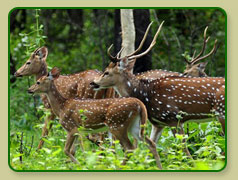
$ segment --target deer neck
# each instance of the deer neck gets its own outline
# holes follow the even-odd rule
[[[50,85],[50,87],[47,93],[46,94],[51,106],[51,107],[56,115],[59,117],[60,112],[63,108],[66,101],[66,99],[60,94],[55,85],[54,82]]]
[[[118,81],[118,84],[115,86],[114,87],[115,91],[122,97],[128,97],[132,96],[133,90],[139,86],[139,81],[136,77],[136,76],[129,72],[124,72],[122,76],[121,81]]]
[[[128,72],[123,74],[124,78],[123,77],[123,82],[119,83],[122,85],[116,87],[115,89],[118,93],[120,95],[123,97],[134,97],[140,99],[144,104],[148,104],[150,99],[151,94],[152,94],[155,92],[152,90],[155,83],[159,83],[158,80],[143,79],[139,79],[134,75]]]
[[[47,75],[48,71],[47,70],[47,66],[46,62],[42,61],[42,63],[39,71],[37,71],[39,72],[35,74],[36,80],[40,79],[41,77]]]

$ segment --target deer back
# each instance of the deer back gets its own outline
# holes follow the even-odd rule
[[[225,115],[225,106],[224,102],[225,92],[225,82],[224,78],[200,78],[178,77],[166,77],[162,78],[149,82],[142,82],[143,84],[138,89],[137,93],[131,94],[133,97],[137,97],[142,100],[145,104],[147,108],[149,116],[154,118],[159,119],[168,124],[172,123],[175,120],[177,120],[176,115],[180,112],[185,112],[186,114],[182,121],[186,121],[192,119],[196,119],[207,118],[209,113],[210,115],[213,110],[219,113],[220,117]]]
[[[157,70],[152,70],[136,74],[135,73],[136,77],[136,78],[141,79],[148,79],[153,80],[161,77],[168,76],[180,75],[180,73],[176,72],[169,71],[160,69],[155,69]]]

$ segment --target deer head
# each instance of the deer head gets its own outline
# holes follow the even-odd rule
[[[204,77],[208,75],[205,72],[205,68],[207,64],[207,62],[197,63],[200,61],[210,56],[215,52],[216,48],[216,46],[217,40],[215,40],[214,46],[211,51],[207,54],[203,56],[202,56],[206,48],[206,46],[210,38],[211,37],[206,38],[206,35],[208,27],[206,27],[204,31],[204,36],[203,45],[202,49],[199,54],[195,57],[196,51],[194,51],[194,53],[191,59],[192,60],[189,60],[185,57],[184,59],[186,62],[187,63],[186,68],[184,72],[184,75],[187,75],[195,77]]]
[[[205,72],[205,67],[206,69],[207,62],[203,62],[201,63],[195,64],[191,66],[192,65],[186,65],[186,69],[184,71],[183,75],[186,75],[194,77],[205,77],[208,75]]]
[[[139,46],[135,51],[130,54],[129,54],[125,57],[127,57],[131,60],[127,62],[127,70],[133,72],[134,65],[136,61],[137,58],[141,57],[149,52],[155,44],[156,42],[156,40],[163,25],[164,21],[160,24],[160,25],[149,47],[146,51],[138,55],[134,55],[136,54],[141,50],[148,35],[150,28],[153,23],[153,22],[150,23],[147,28],[142,40],[141,41]],[[122,53],[124,47],[121,48],[121,49],[116,56],[112,56],[110,53],[110,51],[113,45],[112,45],[108,48],[107,53],[112,63],[114,63],[119,62],[121,58],[120,59],[121,51]]]
[[[45,62],[48,54],[48,49],[46,47],[43,47],[36,49],[31,55],[29,59],[27,60],[25,64],[24,64],[16,71],[14,75],[17,77],[25,76],[36,75],[40,73],[43,75],[45,75],[47,73],[45,69],[45,67],[42,71],[42,66],[43,66],[47,67]]]
[[[46,93],[50,90],[50,86],[52,85],[53,80],[57,79],[58,78],[60,74],[60,70],[56,67],[54,67],[48,74],[47,76],[44,76],[39,79],[40,80],[37,80],[36,84],[33,85],[28,89],[28,93]]]
[[[132,70],[136,59],[145,55],[153,48],[156,43],[156,40],[160,32],[164,22],[164,20],[160,25],[150,45],[147,49],[147,50],[139,54],[135,55],[135,54],[139,52],[142,47],[145,40],[149,31],[150,27],[153,23],[150,23],[142,40],[139,46],[135,51],[128,55],[124,57],[120,57],[120,55],[123,49],[123,46],[116,56],[112,56],[110,53],[110,48],[111,50],[112,44],[108,49],[108,55],[112,61],[101,76],[93,81],[91,84],[94,88],[96,90],[98,90],[104,88],[112,87],[116,88],[118,87],[122,87],[123,81],[125,81],[126,76],[123,76],[124,73],[128,74],[132,74]],[[127,96],[125,93],[123,96]]]

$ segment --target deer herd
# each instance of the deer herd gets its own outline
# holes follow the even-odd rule
[[[181,73],[163,70],[152,70],[138,74],[133,74],[133,69],[136,59],[143,56],[149,52],[154,46],[163,24],[163,21],[157,31],[150,45],[147,50],[139,54],[138,53],[141,49],[150,29],[152,22],[148,27],[142,40],[139,46],[134,52],[121,58],[122,47],[115,57],[110,54],[111,46],[108,49],[108,56],[111,61],[107,68],[102,72],[95,70],[87,70],[79,73],[67,75],[60,75],[60,71],[56,66],[48,73],[46,60],[48,53],[47,47],[42,47],[35,50],[25,64],[15,72],[15,77],[30,76],[34,75],[37,82],[28,89],[28,93],[40,93],[45,108],[50,109],[51,115],[45,119],[45,124],[42,130],[42,137],[46,137],[51,129],[51,122],[57,116],[60,123],[67,133],[67,138],[64,151],[67,156],[75,163],[79,163],[75,156],[76,148],[74,144],[80,134],[84,132],[91,133],[103,132],[107,131],[112,134],[115,139],[118,139],[123,148],[125,153],[125,157],[122,164],[126,163],[128,158],[127,153],[133,151],[137,145],[136,141],[142,141],[146,143],[150,151],[154,157],[158,168],[162,169],[159,155],[156,149],[156,145],[165,126],[174,127],[180,126],[178,133],[184,133],[183,128],[183,124],[190,121],[202,122],[211,120],[211,112],[218,119],[221,124],[224,134],[225,132],[225,78],[221,77],[208,77],[204,71],[207,63],[202,62],[198,62],[212,55],[216,50],[216,40],[213,49],[207,54],[203,56],[209,38],[206,37],[207,27],[205,28],[203,46],[201,51],[197,56],[195,51],[191,60],[184,58],[187,64],[185,71]],[[150,138],[145,135],[145,130],[147,119],[151,122],[152,126]],[[44,142],[42,138],[38,144],[38,149],[42,148]],[[135,140],[133,144],[128,137],[129,132]],[[185,146],[185,151],[189,158],[193,158]],[[88,139],[94,139],[92,135]]]

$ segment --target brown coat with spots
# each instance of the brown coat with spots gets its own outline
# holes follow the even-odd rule
[[[47,97],[54,112],[60,119],[61,124],[67,132],[67,139],[65,147],[65,153],[70,157],[73,162],[78,163],[77,159],[74,157],[74,153],[71,149],[75,139],[78,133],[78,128],[81,127],[88,131],[97,130],[107,127],[112,134],[119,140],[125,151],[130,151],[136,148],[134,146],[130,141],[128,137],[128,133],[129,131],[136,140],[145,141],[155,158],[158,168],[162,168],[156,148],[155,144],[148,138],[144,136],[144,127],[146,123],[147,117],[147,112],[145,107],[143,103],[139,100],[135,98],[126,98],[104,99],[99,100],[87,99],[84,100],[80,99],[67,99],[62,96],[57,89],[54,81],[59,77],[59,71],[57,68],[53,68],[49,75],[43,77],[38,80],[36,84],[30,87],[28,91],[30,93],[46,93]],[[83,110],[82,114],[79,110]],[[122,163],[125,164],[126,160]],[[85,116],[85,119],[81,118]]]
[[[90,81],[91,83],[95,77],[99,77],[101,74],[101,72],[94,70],[87,70],[82,72],[68,75],[60,75],[55,82],[56,87],[60,92],[66,99],[73,98],[77,97],[81,99],[93,98],[98,99],[102,98],[107,97],[107,98],[114,97],[114,94],[111,89],[107,90],[103,90],[99,92],[95,92],[90,85]],[[48,50],[46,47],[42,47],[35,50],[25,64],[20,67],[15,73],[15,77],[30,76],[35,75],[36,79],[37,80],[44,76],[48,73],[46,60],[48,55]],[[46,118],[44,126],[42,130],[42,137],[47,136],[51,127],[50,121],[54,120],[55,116],[52,111],[50,116]],[[45,108],[51,108],[48,100],[46,96],[42,94],[41,98]],[[44,141],[40,140],[38,147],[40,149],[43,145]]]
[[[148,117],[153,124],[162,130],[164,126],[176,126],[178,122],[176,115],[182,112],[187,114],[182,118],[181,123],[193,119],[197,120],[207,118],[209,117],[208,113],[215,111],[222,125],[223,131],[225,131],[225,78],[215,78],[211,77],[201,78],[195,77],[173,76],[164,77],[153,80],[145,80],[147,79],[138,80],[131,72],[127,70],[127,58],[124,58],[119,62],[106,68],[104,74],[94,81],[94,83],[98,89],[106,87],[114,87],[118,94],[124,97],[135,97],[141,100],[146,106],[148,113]],[[158,133],[153,135],[152,139],[157,139],[160,133],[159,131]]]

